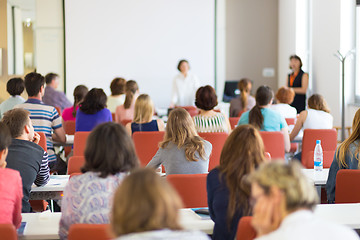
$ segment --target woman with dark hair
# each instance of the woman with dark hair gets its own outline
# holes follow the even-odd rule
[[[120,78],[118,77],[114,79],[113,80],[110,85],[111,94],[107,99],[107,106],[109,110],[113,113],[115,113],[116,107],[121,105],[124,104],[125,98],[125,89],[126,81],[124,78]]]
[[[172,93],[171,102],[171,107],[180,106],[194,106],[194,99],[195,93],[199,86],[200,86],[198,78],[193,74],[189,72],[190,67],[189,66],[189,62],[184,59],[179,61],[177,68],[180,73],[173,79]]]
[[[258,131],[252,125],[243,125],[234,129],[227,139],[222,150],[220,158],[220,165],[208,174],[207,181],[208,205],[211,219],[214,221],[213,239],[219,240],[220,239],[235,239],[239,219],[243,216],[251,215],[251,207],[249,202],[250,194],[250,186],[245,183],[245,177],[265,161],[264,150],[262,139]]]
[[[20,78],[11,78],[7,83],[6,89],[10,96],[7,100],[3,101],[0,105],[0,119],[1,119],[5,112],[14,108],[15,105],[21,104],[25,102],[25,100],[20,96],[24,90],[25,87],[24,80]]]
[[[213,111],[214,107],[218,104],[217,100],[217,96],[213,87],[208,85],[199,88],[196,93],[196,99],[195,104],[199,110],[199,114],[193,117],[193,118],[197,132],[227,132],[227,133],[231,131],[231,127],[228,118],[223,114],[219,112]]]
[[[290,147],[290,142],[288,130],[288,126],[285,120],[281,115],[270,108],[271,104],[273,100],[274,94],[270,87],[263,85],[258,88],[255,97],[256,101],[256,105],[249,111],[243,113],[237,125],[251,124],[256,128],[261,131],[280,131],[284,134],[285,151],[289,153]]]
[[[230,117],[239,117],[240,113],[247,111],[252,109],[253,106],[255,106],[256,102],[254,97],[250,95],[252,84],[250,80],[246,78],[242,79],[238,82],[238,88],[240,91],[240,95],[236,98],[232,99],[230,103]]]
[[[68,121],[70,120],[75,121],[76,117],[77,109],[78,111],[79,106],[84,98],[88,92],[88,88],[86,86],[82,85],[77,85],[79,86],[75,87],[73,94],[74,98],[74,103],[72,107],[64,109],[62,113],[63,122],[64,121]]]
[[[128,80],[130,81],[126,82],[125,89],[125,95],[126,95],[125,99],[124,104],[117,107],[115,113],[115,121],[121,125],[121,121],[126,120],[132,120],[134,116],[135,102],[137,98],[139,95],[139,88],[137,84],[134,80]]]
[[[290,63],[290,69],[292,69],[292,73],[288,75],[288,87],[292,88],[295,92],[295,96],[293,102],[290,104],[297,109],[297,113],[299,113],[304,110],[305,110],[306,100],[306,93],[308,88],[308,84],[309,78],[308,74],[304,72],[301,68],[302,68],[302,62],[300,57],[296,55],[293,55],[289,57]]]
[[[88,93],[81,104],[77,113],[76,120],[76,124],[75,131],[90,131],[100,123],[108,122],[112,122],[112,115],[110,111],[106,107],[107,96],[102,89],[96,88],[92,88]]]
[[[115,123],[104,123],[96,127],[90,134],[88,138],[85,150],[85,163],[82,169],[82,175],[72,177],[66,185],[61,205],[62,217],[61,215],[59,235],[61,239],[67,239],[68,232],[69,228],[72,224],[79,223],[104,224],[109,223],[109,215],[115,190],[122,181],[131,171],[139,166],[133,143],[130,137],[123,126]]]

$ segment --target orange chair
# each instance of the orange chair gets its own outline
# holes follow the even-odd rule
[[[207,207],[207,195],[206,182],[207,174],[174,174],[166,176],[167,181],[169,181],[176,190],[182,199],[184,204],[184,208],[188,208]]]
[[[260,131],[260,134],[264,143],[265,151],[269,153],[270,154],[272,159],[284,159],[285,155],[285,150],[284,137],[282,132],[273,131],[275,132]]]
[[[136,152],[140,162],[141,166],[146,166],[156,153],[159,148],[159,143],[163,140],[164,134],[164,132],[160,131],[156,131],[152,132],[135,132],[132,136]]]
[[[67,174],[70,175],[74,173],[81,173],[81,168],[84,164],[85,163],[85,159],[84,156],[73,156],[69,158],[68,163]]]
[[[90,133],[91,132],[76,132],[74,135],[73,155],[74,156],[84,156],[84,151],[86,146],[86,142],[88,137]]]
[[[112,115],[112,121],[115,122],[115,113],[111,113]]]
[[[55,108],[57,111],[60,117],[62,114],[62,112],[60,107],[55,107]]]
[[[229,120],[231,127],[231,129],[234,129],[237,125],[240,118],[241,117],[230,117]]]
[[[252,217],[248,216],[245,216],[240,219],[238,226],[236,240],[252,240],[256,238],[256,232],[254,228],[252,227],[251,222]]]
[[[212,144],[212,152],[210,156],[209,163],[209,171],[210,171],[214,168],[219,165],[221,152],[226,140],[228,136],[228,134],[223,132],[217,132],[215,133],[199,133],[199,136],[208,141]]]
[[[91,240],[109,240],[114,238],[111,233],[110,226],[109,224],[74,224],[70,226],[70,227],[68,235],[68,240],[80,240],[84,239]]]
[[[40,140],[38,144],[40,146],[45,150],[43,151],[47,151],[47,146],[46,137],[45,133],[41,132],[37,132],[40,136]]]
[[[18,238],[16,230],[14,226],[15,225],[9,224],[0,224],[0,233],[1,239],[12,240],[17,240]]]
[[[336,150],[337,144],[337,133],[335,129],[305,129],[304,131],[302,143],[302,154],[301,158],[302,160],[302,164],[307,168],[314,168],[314,149],[316,144],[316,140],[321,140],[321,144],[323,151],[323,166],[326,168],[330,167],[332,161]]]
[[[125,126],[129,123],[133,121],[130,119],[123,119],[125,120],[121,120],[121,125]]]
[[[177,106],[176,108],[180,107],[184,109],[189,112],[190,116],[192,117],[198,114],[199,112],[197,108],[193,106]]]
[[[335,199],[335,203],[360,203],[360,170],[346,169],[342,169],[338,171],[336,178]]]
[[[243,110],[239,112],[238,117],[240,118],[243,113],[247,111]]]
[[[69,121],[65,121],[64,124],[64,130],[66,134],[70,135],[74,135],[75,133],[75,120],[67,120]]]
[[[75,173],[70,174],[69,179],[70,179],[75,176],[81,175],[83,173],[77,172]]]

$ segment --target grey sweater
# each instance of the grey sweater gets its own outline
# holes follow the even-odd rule
[[[196,151],[195,156],[198,161],[190,161],[186,159],[184,147],[179,149],[175,144],[170,142],[166,148],[160,148],[152,159],[148,164],[147,167],[151,167],[158,168],[162,164],[165,168],[166,174],[197,174],[208,173],[209,159],[212,149],[212,144],[204,139],[204,150],[205,152],[203,160]]]

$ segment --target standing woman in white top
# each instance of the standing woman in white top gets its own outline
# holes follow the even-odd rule
[[[194,99],[195,93],[199,86],[200,86],[198,78],[193,74],[189,72],[190,67],[188,61],[183,59],[184,60],[180,60],[177,69],[181,72],[177,75],[176,75],[173,81],[172,93],[171,102],[171,107],[178,106],[193,106],[194,104]]]
[[[289,105],[293,102],[295,95],[295,93],[293,89],[284,86],[284,87],[279,88],[275,96],[277,101],[277,104],[275,104],[271,105],[271,109],[279,113],[285,118],[296,118],[297,114],[297,109]]]

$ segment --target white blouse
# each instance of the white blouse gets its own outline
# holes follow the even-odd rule
[[[307,116],[305,121],[303,125],[303,129],[332,129],[333,127],[333,116],[330,114],[321,110],[307,109]]]
[[[297,114],[297,112],[296,108],[293,107],[288,104],[280,103],[278,104],[274,104],[270,106],[271,109],[279,113],[285,118],[296,118]]]
[[[186,77],[181,73],[177,74],[179,75],[176,75],[173,81],[171,103],[178,106],[193,106],[195,101],[195,95],[197,90],[200,86],[200,84],[198,78],[194,75],[190,73],[188,73]]]

